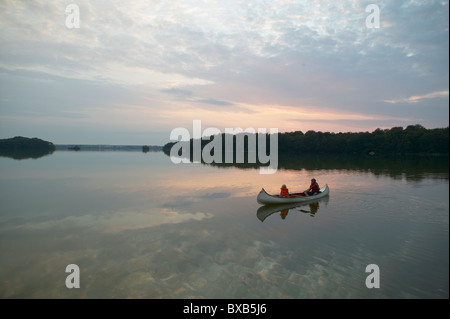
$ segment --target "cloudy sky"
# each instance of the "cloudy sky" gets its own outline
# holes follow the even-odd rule
[[[171,130],[178,127],[192,128],[193,120],[202,120],[202,127],[233,128],[276,128],[280,131],[372,131],[376,129],[421,124],[428,128],[449,126],[449,1],[393,0],[368,1],[244,0],[213,1],[119,0],[29,1],[0,0],[0,138],[18,136],[39,137],[56,143],[161,145],[168,142]],[[365,12],[368,4],[376,4],[380,11],[379,28],[368,28],[366,18],[375,12]],[[79,28],[71,28],[76,11],[65,10],[71,3],[79,8]]]

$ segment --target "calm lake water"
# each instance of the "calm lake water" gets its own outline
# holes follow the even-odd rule
[[[57,151],[51,155],[37,159],[19,160],[0,158],[0,297],[5,298],[449,298],[449,187],[448,158],[372,159],[297,158],[272,175],[260,175],[258,169],[222,168],[197,164],[173,164],[164,153],[120,152],[81,152]],[[321,186],[329,184],[331,195],[316,202],[287,210],[263,208],[255,200],[262,187],[273,194],[279,192],[280,185],[285,182],[291,191],[306,189],[314,176]],[[68,264],[79,265],[81,289],[68,289],[65,284]],[[380,268],[380,288],[366,288],[366,267],[374,263]]]

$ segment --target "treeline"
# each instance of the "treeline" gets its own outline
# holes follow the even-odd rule
[[[234,134],[223,134],[210,136],[209,139],[195,139],[191,138],[189,141],[171,142],[163,146],[162,151],[167,155],[177,155],[182,158],[189,156],[189,161],[199,161],[204,162],[205,153],[213,157],[215,163],[220,163],[232,165],[239,163],[252,163],[261,164],[259,160],[258,151],[260,142],[264,142],[263,148],[266,154],[271,154],[272,146],[271,140],[269,134],[242,133]],[[176,149],[172,153],[172,148],[176,145]],[[188,149],[189,155],[185,153]],[[215,154],[220,151],[220,155]]]
[[[399,127],[394,127],[390,129],[377,129],[373,132],[341,133],[317,132],[313,131],[284,133],[279,135],[279,153],[314,154],[379,154],[384,155],[407,154],[449,154],[449,128],[427,129],[420,125],[410,125],[405,128]]]
[[[390,129],[377,129],[372,132],[357,132],[337,133],[309,131],[305,133],[298,131],[294,132],[278,133],[278,153],[288,155],[320,154],[375,155],[396,155],[419,154],[449,154],[449,127],[445,128],[427,129],[418,124],[405,127],[394,127]],[[249,140],[256,141],[256,148],[250,148],[257,151],[259,138],[247,136],[244,137],[245,142],[243,146],[244,153],[248,151]],[[227,139],[225,134],[221,134],[221,142],[215,145],[221,145],[223,155],[227,149],[225,141]],[[202,151],[206,145],[220,137],[216,136],[200,142]],[[165,144],[163,150],[168,156],[175,142]],[[268,154],[270,151],[270,139],[269,134],[265,134],[266,138],[265,146]],[[188,142],[182,142],[189,144],[191,159],[193,150],[193,138]],[[233,136],[233,144],[234,158],[236,155],[236,143],[237,137]]]
[[[0,156],[10,157],[16,159],[37,158],[53,153],[55,150],[55,146],[53,143],[36,138],[28,138],[19,136],[14,138],[4,139],[0,139]]]

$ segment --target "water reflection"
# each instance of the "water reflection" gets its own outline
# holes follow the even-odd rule
[[[258,219],[262,222],[268,217],[277,213],[279,213],[281,219],[285,220],[289,213],[295,214],[298,212],[309,214],[313,218],[318,211],[320,206],[319,203],[323,205],[327,206],[329,202],[329,196],[327,196],[318,200],[312,200],[306,203],[296,203],[272,205],[264,205],[258,208],[256,215]]]
[[[0,152],[0,157],[5,157],[17,160],[32,159],[36,159],[53,154],[53,150],[31,149],[12,149],[14,150],[1,149]]]
[[[223,169],[196,164],[175,165],[162,153],[144,154],[140,152],[60,152],[39,161],[15,161],[0,158],[1,173],[0,178],[0,297],[5,298],[363,298],[448,297],[448,166],[438,164],[436,169],[419,165],[402,171],[419,176],[422,181],[411,183],[405,178],[391,178],[389,174],[376,174],[369,170],[357,171],[358,163],[348,169],[338,169],[329,161],[330,167],[303,169],[281,169],[272,175],[261,175],[257,170]],[[333,196],[304,203],[260,207],[254,199],[263,185],[273,192],[283,183],[304,189],[311,175],[333,188]],[[371,263],[379,264],[382,274],[381,289],[366,289],[364,268]],[[82,289],[67,289],[64,284],[66,265],[76,263],[81,269]],[[386,162],[385,172],[395,172]]]
[[[448,156],[421,156],[417,155],[405,156],[350,156],[338,155],[331,156],[321,155],[302,155],[298,156],[284,155],[279,158],[278,170],[291,170],[298,171],[305,170],[309,171],[314,170],[334,170],[363,173],[370,173],[376,176],[388,176],[394,179],[401,179],[405,178],[408,182],[419,182],[425,178],[431,178],[439,180],[448,180],[449,162]],[[251,163],[235,164],[217,164],[213,163],[208,165],[222,168],[235,167],[242,169],[259,169],[260,165]]]

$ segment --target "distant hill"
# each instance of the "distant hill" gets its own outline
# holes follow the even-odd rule
[[[5,139],[0,139],[0,156],[8,157],[16,159],[38,158],[53,153],[55,150],[55,145],[52,143],[41,139],[35,138],[30,138],[18,136],[17,137]]]

